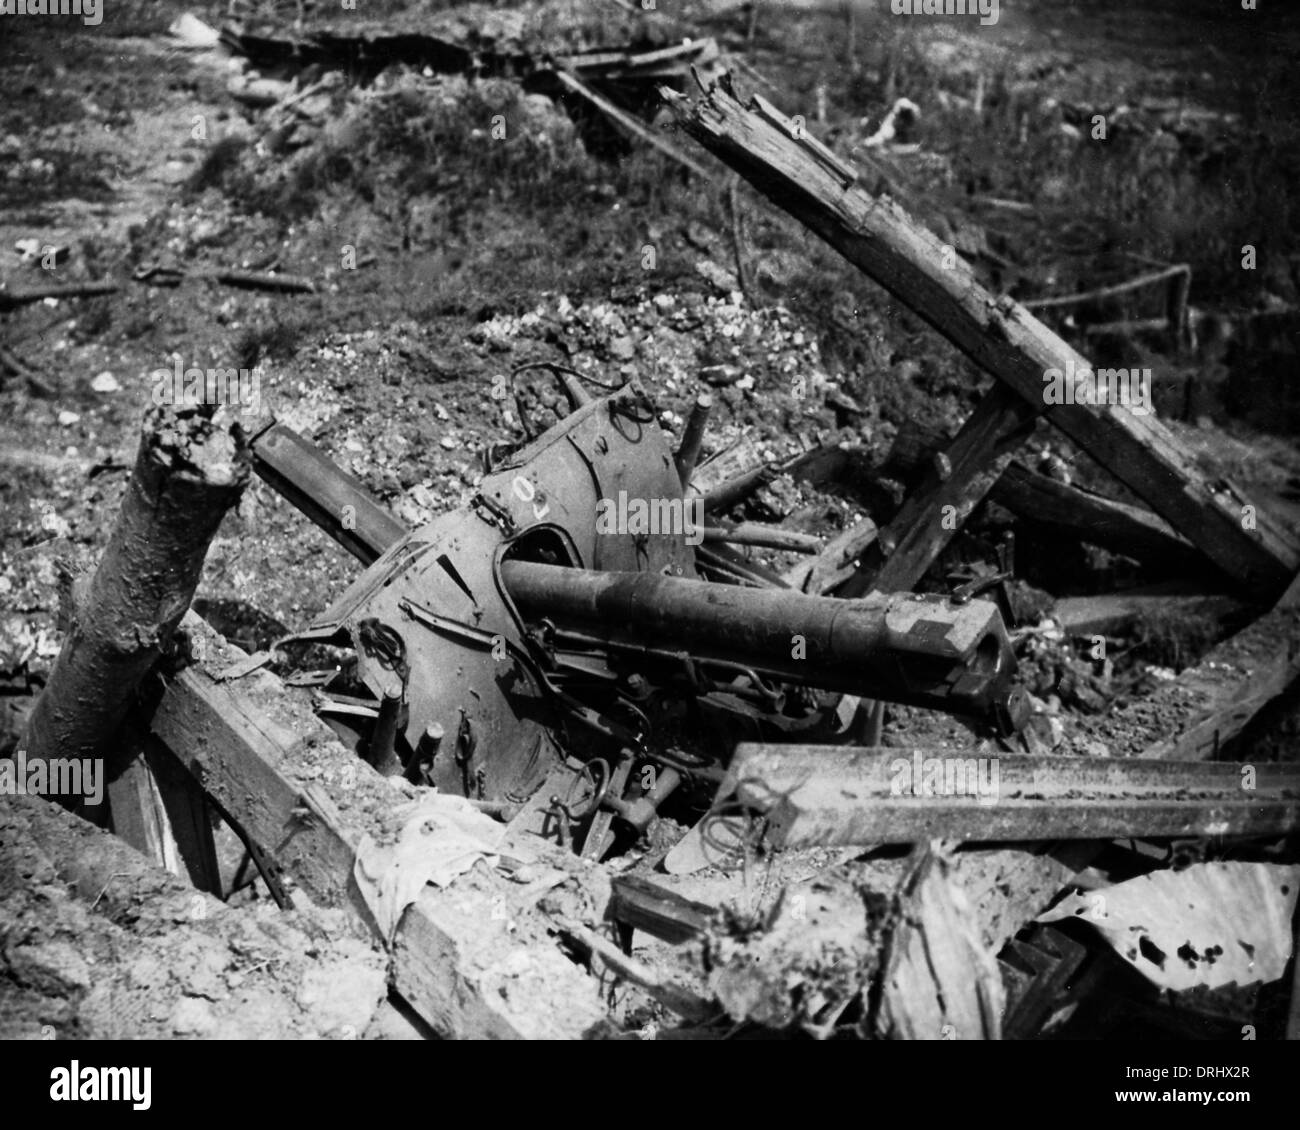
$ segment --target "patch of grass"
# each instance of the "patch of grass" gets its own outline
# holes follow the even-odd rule
[[[1143,614],[1133,627],[1134,654],[1153,664],[1179,671],[1196,662],[1216,643],[1220,635],[1213,620],[1195,615],[1164,612]]]
[[[234,363],[237,368],[253,369],[264,359],[284,360],[292,357],[308,330],[316,324],[316,319],[303,314],[277,314],[273,318],[245,329],[237,336],[234,346]]]

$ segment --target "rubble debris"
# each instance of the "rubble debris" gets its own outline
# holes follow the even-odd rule
[[[1300,676],[1300,608],[1296,604],[1300,586],[1300,579],[1287,590],[1274,609],[1206,653],[1198,663],[1150,693],[1097,720],[1079,718],[1067,738],[1072,748],[1097,739],[1106,742],[1113,756],[1189,760],[1206,760],[1224,756],[1231,742],[1264,706],[1293,687]]]
[[[356,881],[387,942],[391,942],[404,912],[429,882],[444,889],[481,859],[495,867],[504,831],[503,826],[473,807],[467,799],[432,792],[411,805],[408,811],[392,814],[403,822],[395,842],[382,846],[366,835],[357,847]]]
[[[387,992],[383,954],[334,911],[229,906],[154,866],[120,840],[38,797],[8,796],[0,807],[0,921],[7,940],[0,961],[0,1029],[6,1038],[111,1039],[214,1038],[218,1039],[357,1038],[367,1032]]]
[[[1037,919],[1040,923],[1058,922],[1077,918],[1099,931],[1122,958],[1159,987],[1173,992],[1275,981],[1282,976],[1291,953],[1293,916],[1300,891],[1300,867],[1261,863],[1222,861],[1192,865],[1180,871],[1161,870],[1115,885],[1068,895]]]
[[[877,980],[885,940],[896,912],[888,895],[871,887],[850,866],[831,869],[780,891],[769,911],[752,914],[743,906],[724,911],[724,917],[708,938],[709,988],[732,1019],[782,1031],[796,1028],[823,1039],[842,1029],[854,1030],[864,1022],[865,1002]]]
[[[220,42],[220,33],[201,19],[187,12],[176,18],[168,27],[168,35],[177,45],[190,49],[200,50],[215,48]]]

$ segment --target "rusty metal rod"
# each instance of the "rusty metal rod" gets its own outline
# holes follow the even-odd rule
[[[708,420],[713,404],[713,397],[707,393],[702,393],[697,398],[688,418],[680,446],[674,457],[675,464],[684,492],[689,485],[701,451]]]
[[[815,536],[752,522],[743,522],[730,525],[705,526],[702,531],[704,543],[719,542],[782,550],[804,554],[817,554],[822,548],[821,540]]]
[[[252,440],[253,467],[257,474],[364,564],[369,564],[408,533],[404,524],[377,503],[357,479],[342,469],[309,440],[284,425],[273,424]]]
[[[1253,789],[1243,789],[1240,764],[1018,755],[948,749],[867,748],[740,743],[730,769],[740,801],[766,813],[770,842],[783,847],[911,842],[932,835],[983,842],[1236,835],[1272,835],[1294,830],[1300,814],[1300,772],[1292,765],[1259,765]]]

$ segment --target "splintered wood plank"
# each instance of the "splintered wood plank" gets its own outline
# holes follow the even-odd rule
[[[161,797],[181,861],[191,881],[198,889],[219,896],[224,892],[213,830],[213,814],[208,800],[190,773],[155,739],[150,739],[145,748],[145,759]]]
[[[714,908],[706,904],[691,900],[637,876],[617,876],[611,881],[612,893],[608,914],[625,925],[643,930],[673,944],[678,944],[703,933],[714,916]]]
[[[1087,360],[1011,298],[997,298],[985,289],[951,247],[913,221],[895,201],[876,198],[828,165],[802,140],[748,107],[717,83],[696,103],[663,89],[685,131],[922,317],[976,362],[1034,405],[1043,405],[1048,370],[1077,373],[1091,368]],[[1300,566],[1300,548],[1263,509],[1247,511],[1249,500],[1227,481],[1204,474],[1184,446],[1152,415],[1138,414],[1122,403],[1045,405],[1046,417],[1131,489],[1235,581],[1268,595],[1279,593]]]
[[[897,516],[877,537],[877,544],[888,557],[870,587],[883,592],[906,591],[914,587],[999,478],[1030,430],[1037,411],[1027,401],[1006,386],[997,385],[981,400],[947,450],[936,457],[935,466],[918,489],[907,498]]]
[[[382,834],[383,823],[409,799],[339,742],[331,730],[274,675],[262,669],[223,685],[200,666],[190,666],[166,684],[152,719],[152,732],[193,775],[216,804],[264,851],[276,873],[290,875],[314,902],[349,910],[361,929],[377,928],[353,876],[357,849],[364,835]],[[463,1038],[583,1039],[606,1030],[597,982],[564,955],[551,940],[551,922],[529,905],[514,905],[510,886],[477,868],[445,889],[428,886],[404,913],[391,944],[391,982],[410,1005],[439,1035]],[[219,639],[201,619],[189,612],[182,626],[201,640],[216,669],[227,667],[242,654]]]
[[[354,855],[353,845],[329,814],[309,802],[303,786],[291,780],[283,768],[288,740],[239,688],[219,684],[198,667],[190,667],[169,683],[152,718],[152,733],[179,759],[218,806],[262,849],[277,872],[288,872],[314,902],[331,907],[351,906],[361,911],[360,893],[349,889]]]
[[[174,874],[179,874],[178,855],[160,794],[142,751],[125,765],[116,777],[107,783],[107,791],[113,832],[156,864]]]
[[[807,561],[802,561],[782,574],[782,580],[794,588],[811,595],[825,595],[851,578],[856,572],[859,560],[875,542],[878,535],[876,524],[869,517],[864,517],[834,537],[817,556]]]

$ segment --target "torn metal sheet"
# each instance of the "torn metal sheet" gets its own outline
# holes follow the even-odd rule
[[[1102,889],[1071,894],[1036,920],[1045,923],[1077,918],[1096,928],[1124,960],[1161,988],[1178,991],[1275,981],[1282,976],[1292,949],[1292,922],[1300,886],[1300,866],[1236,862],[1215,862],[1191,866],[1181,871],[1160,871]]]

